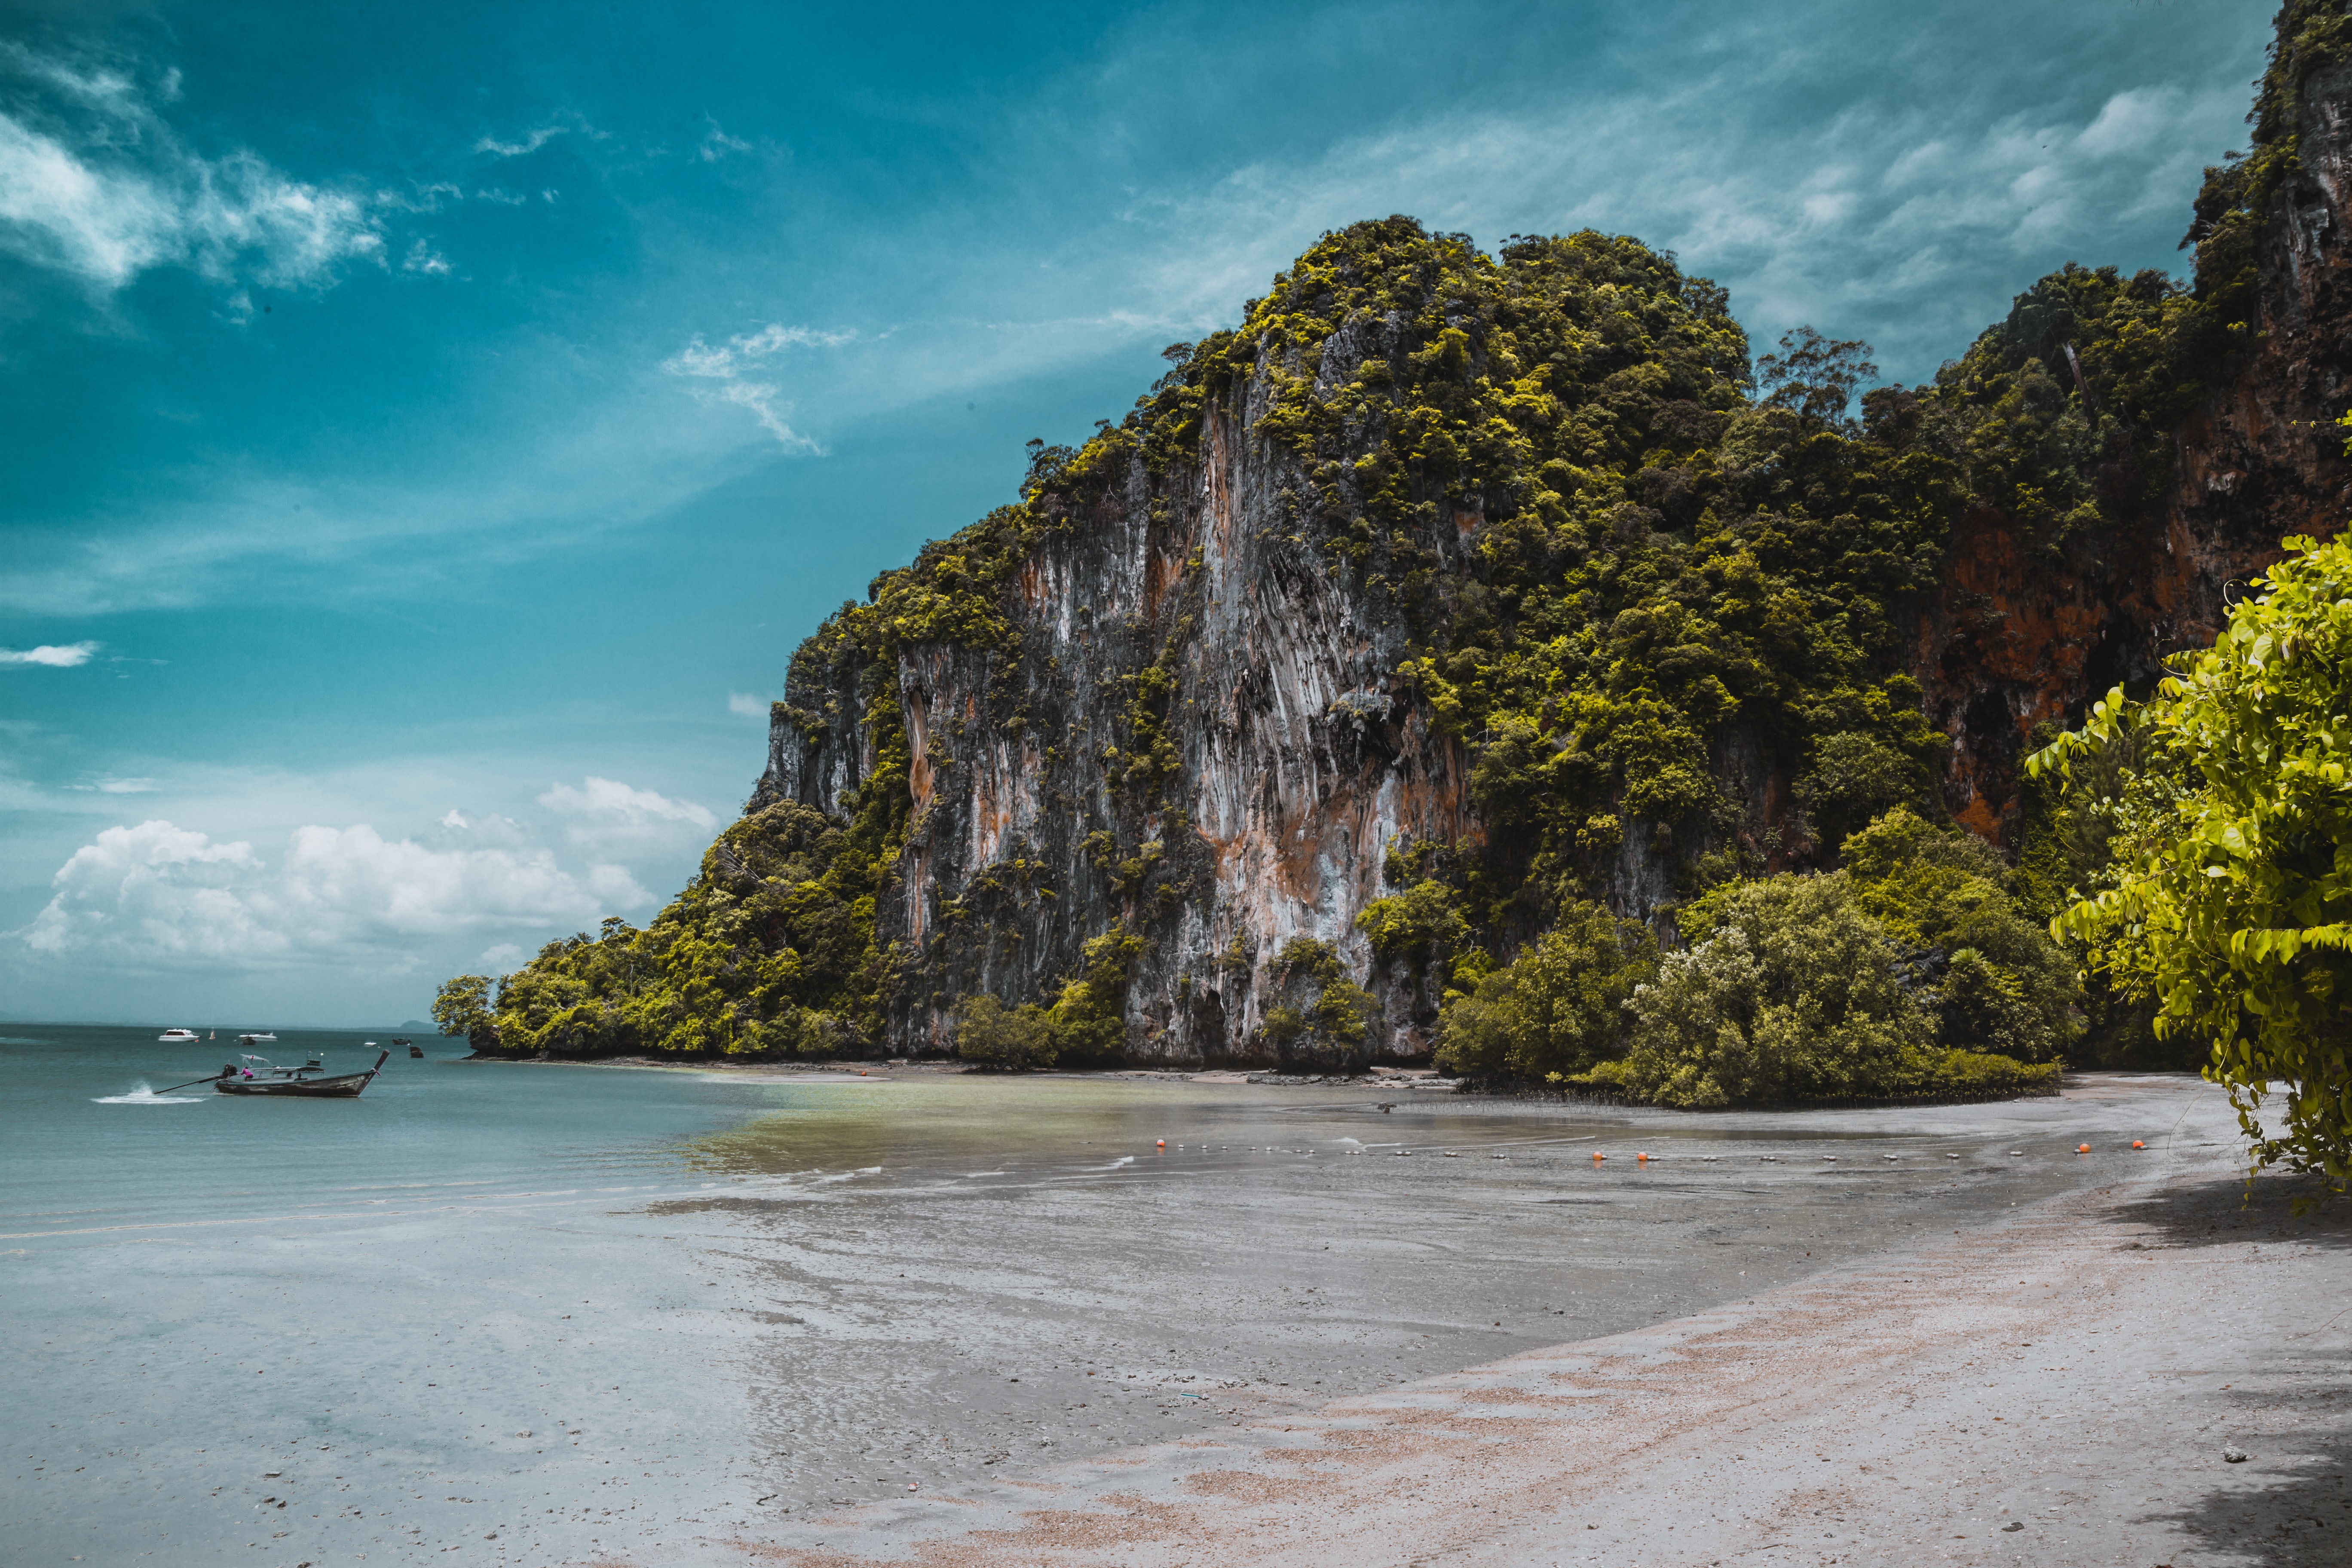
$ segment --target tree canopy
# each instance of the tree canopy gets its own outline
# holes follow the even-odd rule
[[[2134,759],[2112,794],[2089,803],[2111,828],[2112,868],[2072,901],[2053,928],[2078,938],[2126,993],[2154,998],[2159,1033],[2187,1033],[2212,1047],[2205,1076],[2229,1089],[2259,1168],[2282,1163],[2342,1191],[2352,1175],[2352,546],[2293,537],[2255,593],[2234,605],[2213,647],[2183,658],[2147,701],[2131,701],[2119,687],[2094,706],[2084,724],[2030,759],[2030,767],[2078,792],[2097,762],[2125,749]]]

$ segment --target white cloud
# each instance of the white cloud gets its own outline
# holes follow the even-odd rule
[[[728,708],[730,713],[764,720],[770,716],[771,705],[769,700],[756,694],[730,691],[728,698]]]
[[[16,667],[76,668],[87,663],[103,645],[94,640],[68,645],[44,645],[23,650],[0,649],[0,668]]]
[[[486,133],[474,145],[473,152],[502,158],[522,156],[535,152],[557,136],[584,129],[581,123],[575,121],[540,126],[526,132],[518,140],[509,143]]]
[[[382,260],[383,238],[363,198],[286,175],[248,150],[210,159],[185,147],[130,77],[109,71],[83,72],[16,46],[0,47],[0,71],[30,78],[49,88],[48,113],[30,103],[0,111],[0,247],[32,263],[73,274],[96,289],[116,289],[153,267],[176,265],[224,281],[241,272],[278,287],[323,282],[345,259]],[[165,79],[152,96],[167,103],[176,93],[176,76]]]
[[[205,834],[154,820],[106,829],[73,855],[52,879],[53,897],[30,925],[15,933],[37,952],[155,968],[217,962],[257,965],[363,958],[413,963],[425,942],[473,931],[590,924],[608,908],[640,908],[651,900],[620,868],[598,866],[584,882],[562,869],[545,849],[430,848],[411,840],[387,840],[368,826],[298,827],[274,868],[244,842],[215,843]]]
[[[157,782],[152,777],[110,777],[98,781],[94,787],[98,792],[111,795],[126,795],[152,793],[157,789]]]
[[[478,955],[477,962],[487,968],[501,972],[508,972],[513,967],[519,966],[524,956],[524,950],[513,943],[499,943],[486,949]]]
[[[691,802],[671,800],[653,791],[636,789],[616,781],[591,775],[579,789],[558,782],[538,798],[540,804],[560,813],[638,823],[655,821],[685,823],[707,830],[716,822],[709,809]]]
[[[710,346],[700,333],[661,366],[667,374],[718,383],[715,386],[689,388],[699,400],[730,404],[749,410],[784,449],[798,454],[823,456],[825,450],[816,441],[794,430],[784,419],[792,405],[779,402],[781,386],[772,382],[751,379],[748,374],[790,348],[806,346],[837,347],[856,338],[855,331],[832,331],[771,322],[759,332],[737,336],[719,347]]]
[[[718,820],[707,807],[592,775],[579,787],[559,783],[536,798],[540,805],[567,819],[565,833],[570,843],[603,856],[676,846],[681,837],[709,834]],[[627,877],[616,867],[592,869],[592,878],[614,873]],[[612,881],[616,895],[623,890],[620,880]]]

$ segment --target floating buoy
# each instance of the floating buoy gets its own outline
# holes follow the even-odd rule
[[[1597,1151],[1592,1153],[1592,1159],[1596,1164],[1601,1163],[1605,1157],[1602,1152]]]
[[[1636,1157],[1638,1162],[1647,1162],[1651,1157],[1644,1152],[1638,1152]]]
[[[1156,1146],[1160,1149],[1166,1149],[1166,1140],[1159,1140]]]
[[[2136,1150],[2140,1150],[2145,1148],[2144,1142],[2139,1140],[2134,1140],[2130,1147]]]
[[[2079,1154],[2085,1154],[2091,1152],[2091,1147],[2088,1143],[2079,1144],[2075,1152]]]

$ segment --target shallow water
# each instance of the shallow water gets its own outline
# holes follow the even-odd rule
[[[0,1298],[34,1368],[0,1408],[10,1562],[736,1563],[766,1523],[842,1500],[936,1490],[1677,1315],[2100,1177],[2131,1136],[2157,1140],[2198,1097],[2194,1079],[2120,1080],[2069,1100],[1913,1110],[1688,1118],[1468,1101],[1432,1090],[1191,1084],[1165,1079],[716,1073],[474,1063],[396,1058],[360,1101],[274,1102],[186,1092],[166,1104],[138,1097],[227,1060],[227,1047],[158,1046],[148,1032],[0,1024]],[[285,1032],[279,1058],[321,1048],[331,1071],[364,1067],[357,1036]],[[2216,1136],[2210,1094],[2186,1135]]]

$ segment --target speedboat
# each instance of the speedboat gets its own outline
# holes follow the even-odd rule
[[[215,1084],[218,1093],[246,1096],[314,1098],[357,1098],[379,1072],[392,1052],[383,1048],[373,1067],[361,1073],[323,1077],[322,1060],[313,1056],[299,1066],[278,1066],[256,1054],[243,1056],[244,1066],[226,1065]]]
[[[277,1037],[273,1033],[266,1032],[242,1034],[238,1037],[238,1044],[242,1046],[252,1046],[261,1044],[276,1043]]]
[[[201,1038],[194,1030],[182,1027],[175,1027],[167,1029],[158,1037],[159,1043],[184,1043],[199,1042]]]

